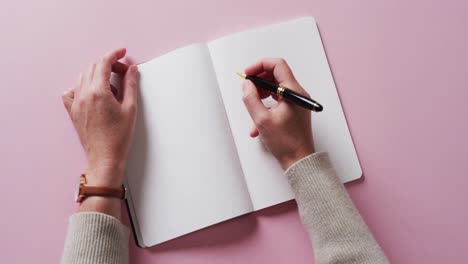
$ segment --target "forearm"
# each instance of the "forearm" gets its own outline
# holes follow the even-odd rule
[[[388,263],[387,259],[365,224],[332,167],[327,153],[316,153],[305,158],[293,165],[285,172],[294,191],[302,221],[308,232],[313,245],[317,263]]]

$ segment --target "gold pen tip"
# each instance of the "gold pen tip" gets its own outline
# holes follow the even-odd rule
[[[241,73],[237,72],[237,73],[241,78],[245,79],[246,78],[246,74],[245,73]]]

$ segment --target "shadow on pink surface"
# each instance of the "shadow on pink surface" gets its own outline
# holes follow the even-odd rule
[[[297,206],[295,201],[288,201],[275,206],[263,209],[259,211],[234,218],[226,221],[188,234],[163,243],[149,248],[142,249],[137,247],[132,234],[130,245],[130,259],[137,261],[143,250],[147,254],[157,254],[172,251],[208,248],[210,249],[219,248],[241,242],[248,239],[255,234],[259,218],[264,218],[275,217],[279,215],[286,214],[296,209]],[[125,215],[123,220],[126,225],[130,225],[128,215]]]

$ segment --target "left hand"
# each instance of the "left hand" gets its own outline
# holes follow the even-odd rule
[[[133,137],[136,120],[137,102],[137,67],[133,65],[129,66],[117,61],[126,55],[126,49],[118,49],[107,54],[96,63],[92,63],[81,76],[75,88],[63,94],[63,102],[74,125],[87,156],[88,164],[86,171],[88,183],[92,185],[109,186],[121,186],[123,178],[126,161]],[[111,71],[123,76],[122,91],[117,91],[110,83]]]

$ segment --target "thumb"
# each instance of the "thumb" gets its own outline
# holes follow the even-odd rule
[[[67,91],[62,95],[62,99],[65,107],[68,113],[70,114],[71,112],[71,108],[73,103],[74,97],[74,89],[70,89],[72,90]]]
[[[128,68],[128,69],[124,77],[123,82],[123,104],[129,106],[136,106],[137,100],[137,72],[138,74],[137,68],[134,64]]]
[[[268,109],[264,105],[261,100],[257,89],[254,85],[250,80],[245,80],[242,86],[243,96],[243,101],[249,113],[255,124],[258,124],[264,118],[269,115]]]

